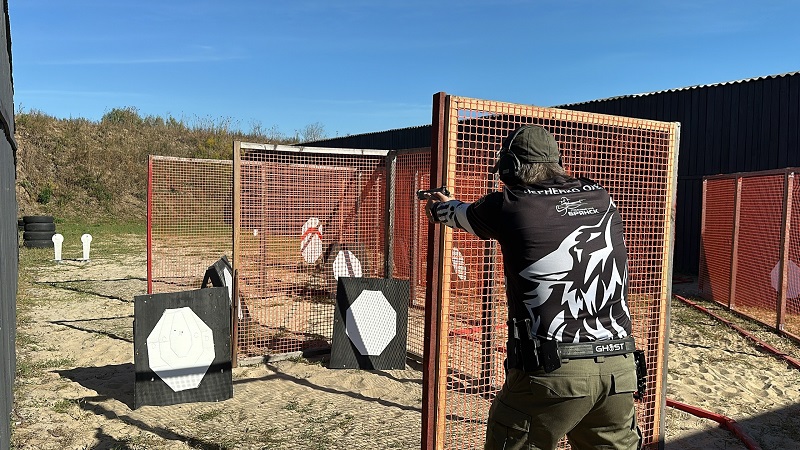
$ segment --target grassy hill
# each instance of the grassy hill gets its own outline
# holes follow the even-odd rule
[[[266,131],[255,125],[249,134],[233,129],[229,120],[206,120],[190,125],[181,120],[149,116],[141,117],[135,108],[112,109],[98,122],[81,119],[58,119],[38,111],[16,113],[17,167],[17,197],[20,215],[51,215],[59,219],[99,222],[144,220],[146,216],[146,188],[148,155],[155,155],[216,159],[231,159],[233,140],[268,143],[291,144],[300,141],[300,135],[290,138],[282,135],[273,128]],[[322,136],[322,126],[316,124],[305,127],[304,134],[315,134],[304,138]]]

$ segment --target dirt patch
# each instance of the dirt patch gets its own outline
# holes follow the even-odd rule
[[[139,241],[117,243],[120,253],[99,250],[90,262],[73,260],[55,263],[41,250],[21,249],[18,342],[18,369],[12,425],[12,449],[344,449],[357,448],[420,449],[423,374],[417,370],[373,371],[328,369],[326,359],[282,361],[264,365],[240,367],[233,370],[234,398],[218,403],[198,403],[133,409],[134,381],[133,354],[133,298],[146,292],[144,249]],[[800,372],[763,353],[719,323],[674,301],[666,394],[670,398],[730,417],[764,448],[795,448],[800,442]],[[665,411],[667,449],[745,449],[736,437],[713,422],[669,407]],[[783,342],[784,347],[797,352],[797,345]]]

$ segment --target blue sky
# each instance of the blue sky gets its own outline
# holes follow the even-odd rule
[[[143,115],[170,116],[190,122],[225,121],[246,132],[255,125],[289,135],[310,124],[321,124],[329,137],[430,124],[432,95],[441,91],[460,96],[546,106],[791,72],[800,70],[800,2],[793,0],[728,1],[722,0],[393,0],[229,0],[225,1],[149,0],[11,0],[9,5],[16,111],[38,110],[60,118],[84,118],[96,121],[113,108],[134,107]]]

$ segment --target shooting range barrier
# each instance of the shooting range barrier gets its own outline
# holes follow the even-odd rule
[[[227,254],[235,271],[232,358],[254,358],[331,348],[338,276],[409,280],[407,351],[423,361],[422,447],[426,449],[482,449],[489,404],[504,381],[503,363],[507,330],[502,258],[495,242],[480,240],[464,232],[430,226],[414,191],[445,185],[461,200],[472,201],[502,187],[490,170],[504,136],[522,124],[540,124],[552,132],[563,150],[565,166],[577,175],[590,177],[609,189],[625,221],[629,260],[629,301],[637,347],[644,350],[649,364],[648,389],[636,406],[646,448],[656,448],[663,435],[665,383],[679,124],[454,97],[441,93],[434,95],[432,148],[390,151],[301,147],[234,142],[233,162],[151,156],[148,191],[148,294],[199,288],[208,267]]]
[[[235,142],[233,162],[152,156],[149,163],[148,212],[148,294],[200,288],[205,270],[222,256],[229,255],[236,275],[233,360],[310,352],[331,348],[337,281],[340,276],[405,279],[411,282],[408,312],[408,352],[421,358],[423,351],[427,226],[422,203],[416,199],[415,190],[428,186],[430,174],[430,148],[399,151],[299,147]]]
[[[781,334],[800,342],[800,217],[800,187],[794,177],[799,168],[711,176],[703,178],[703,210],[701,232],[700,272],[698,282],[702,296],[738,313],[771,327]]]
[[[232,179],[232,161],[212,160],[151,156],[149,160],[147,201],[148,205],[147,230],[147,294],[173,292],[200,288],[207,269],[224,255],[232,255]]]
[[[667,325],[670,301],[679,124],[627,118],[456,97],[441,93],[434,96],[432,159],[432,186],[447,185],[458,199],[470,202],[501,188],[499,181],[489,170],[494,163],[502,141],[511,131],[524,124],[539,124],[553,133],[563,153],[564,165],[574,174],[591,178],[607,188],[613,197],[625,223],[629,262],[629,305],[633,318],[633,332],[638,348],[645,350],[649,366],[648,387],[637,407],[638,420],[644,435],[644,448],[655,448],[663,437],[663,412],[665,401],[665,358],[668,341]],[[427,305],[430,319],[425,368],[436,372],[425,380],[423,406],[423,442],[431,449],[482,449],[489,406],[495,394],[503,384],[507,313],[503,282],[502,258],[496,242],[481,240],[467,233],[442,227],[429,234],[430,262],[428,279],[432,281]],[[463,258],[463,265],[458,267],[451,258],[457,251]]]

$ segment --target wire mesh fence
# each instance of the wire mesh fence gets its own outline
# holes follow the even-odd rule
[[[594,179],[607,188],[614,198],[624,220],[629,259],[629,299],[637,347],[646,351],[650,367],[647,392],[637,406],[637,413],[644,436],[645,449],[657,445],[663,432],[662,418],[664,359],[667,344],[666,321],[668,316],[678,134],[678,124],[559,110],[448,96],[438,94],[434,102],[442,104],[438,127],[441,138],[433,140],[443,155],[433,182],[446,184],[461,201],[472,202],[502,186],[489,169],[494,163],[503,138],[522,124],[539,124],[553,133],[562,149],[564,164],[573,174]],[[436,399],[435,413],[422,418],[429,422],[423,425],[423,442],[435,442],[427,448],[477,449],[483,446],[488,410],[492,399],[503,383],[507,317],[502,258],[495,242],[481,240],[465,232],[443,229],[440,240],[439,285],[432,287],[430,309],[438,315],[439,325],[435,393],[428,396]]]
[[[800,246],[800,218],[798,188],[794,180],[796,167],[782,170],[733,174],[704,177],[703,221],[701,236],[702,247],[700,258],[699,288],[702,296],[725,306],[734,311],[758,321],[796,339],[800,336]]]
[[[391,277],[412,281],[407,340],[408,352],[421,358],[423,351],[427,221],[415,191],[430,182],[430,148],[393,151],[325,149],[238,143],[234,161],[205,160],[152,156],[149,162],[148,199],[148,293],[169,292],[200,288],[205,271],[223,255],[230,259],[237,274],[237,298],[234,344],[237,358],[257,357],[330,348],[338,277]]]
[[[372,154],[300,152],[266,146],[242,144],[234,157],[234,267],[238,274],[238,298],[241,311],[237,337],[239,352],[247,356],[296,352],[327,346],[332,337],[336,284],[339,277],[383,277],[382,255],[385,232],[382,228],[385,196],[384,152]]]
[[[735,178],[727,178],[703,183],[703,212],[701,228],[702,232],[703,250],[700,255],[698,285],[700,292],[707,298],[714,299],[728,307],[731,291],[731,274],[734,230],[736,192],[737,184]]]
[[[174,292],[200,288],[206,269],[221,257],[232,253],[232,162],[228,161],[151,156],[149,160],[148,182],[147,271],[148,293]]]
[[[390,184],[395,188],[394,203],[394,224],[391,235],[393,242],[393,258],[392,274],[394,278],[410,280],[410,288],[408,332],[408,351],[421,359],[424,352],[426,275],[428,263],[427,257],[428,224],[424,211],[424,204],[416,199],[416,190],[427,189],[430,183],[430,148],[398,152],[394,173],[394,182]]]

